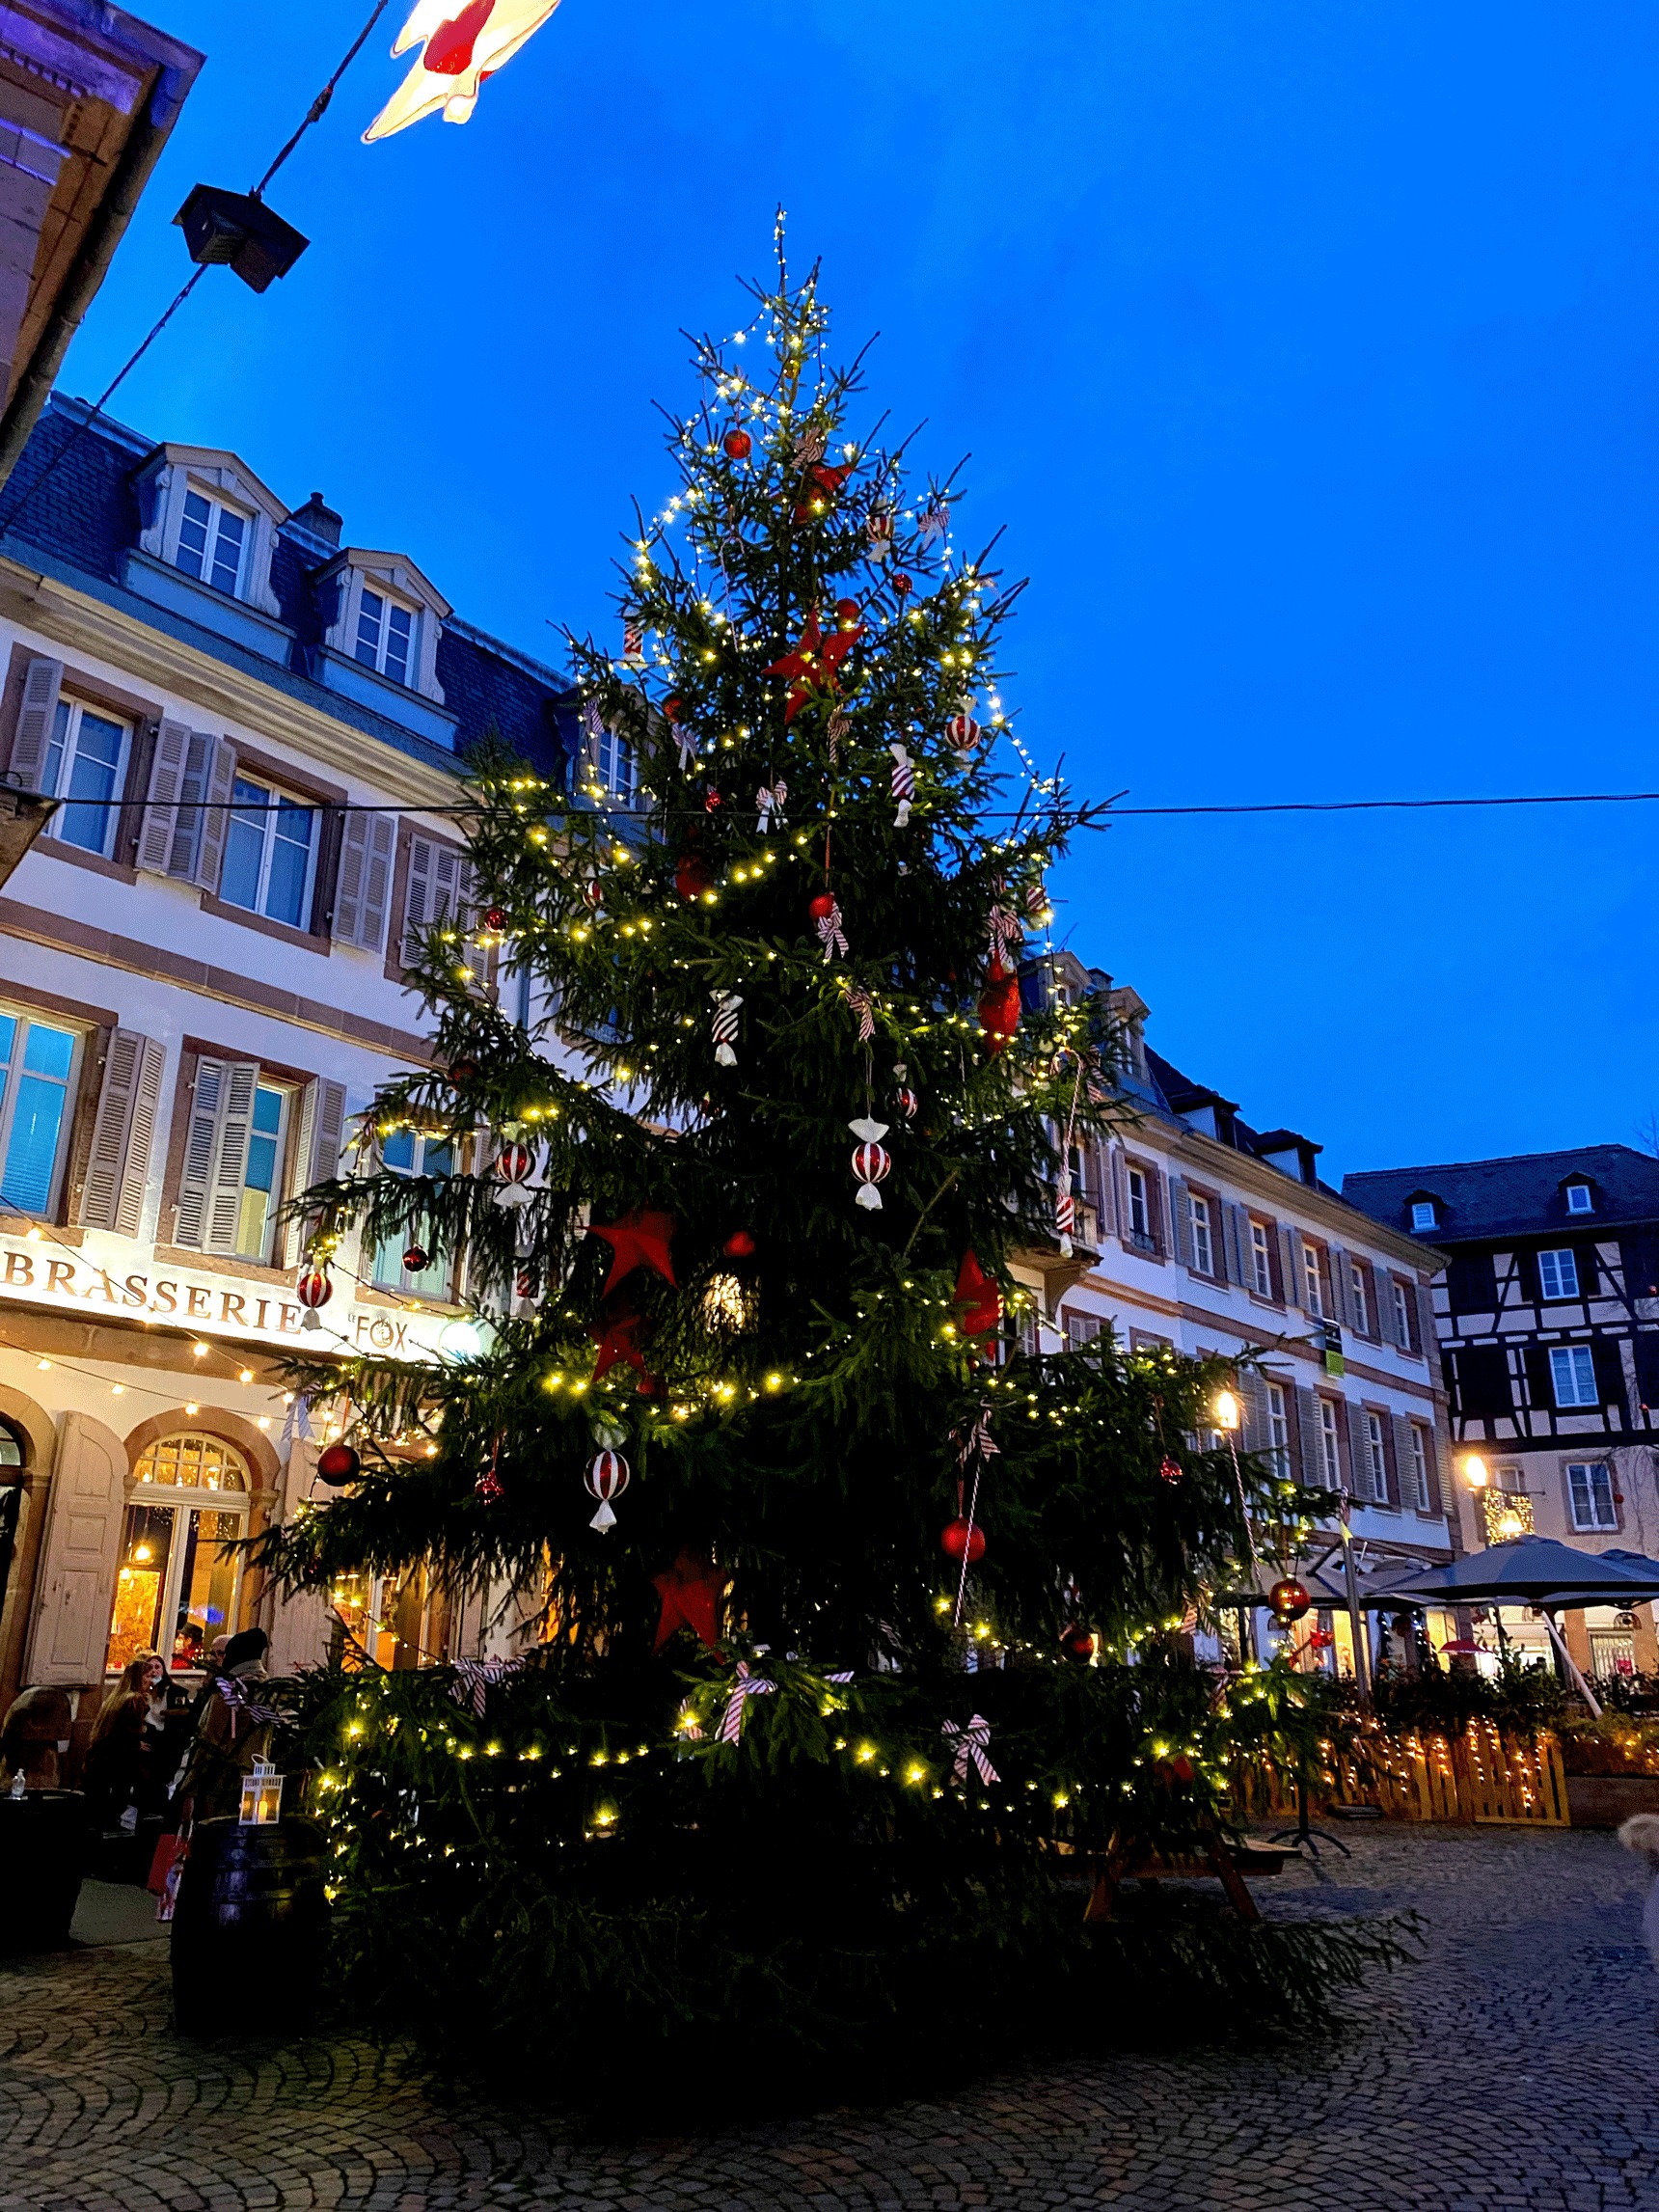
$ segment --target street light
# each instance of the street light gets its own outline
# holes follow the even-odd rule
[[[1488,1486],[1489,1472],[1483,1458],[1479,1453],[1470,1453],[1463,1460],[1462,1470],[1469,1487],[1474,1489],[1482,1489]]]
[[[1238,1399],[1232,1391],[1224,1388],[1218,1392],[1214,1402],[1214,1413],[1216,1425],[1219,1430],[1231,1434],[1237,1433],[1240,1426],[1240,1407]]]

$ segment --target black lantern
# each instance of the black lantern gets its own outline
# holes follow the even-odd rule
[[[275,279],[286,274],[310,242],[255,196],[200,184],[195,186],[174,220],[183,231],[191,259],[201,265],[227,264],[251,287],[261,294]]]

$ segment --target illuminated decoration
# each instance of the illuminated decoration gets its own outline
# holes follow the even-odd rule
[[[1268,1604],[1278,1621],[1288,1625],[1304,1617],[1311,1608],[1313,1600],[1310,1593],[1299,1580],[1287,1576],[1273,1584],[1268,1594]]]
[[[1484,1488],[1478,1493],[1484,1525],[1485,1540],[1488,1544],[1513,1541],[1522,1536],[1536,1533],[1532,1498],[1524,1493],[1509,1492],[1498,1488]]]
[[[440,112],[451,123],[470,121],[483,81],[503,68],[554,14],[559,0],[471,0],[457,8],[455,0],[419,0],[392,50],[394,57],[420,43],[423,50],[399,88],[363,136],[371,144]]]
[[[711,1276],[702,1294],[700,1311],[703,1325],[711,1334],[724,1338],[740,1334],[751,1326],[754,1319],[753,1299],[749,1289],[737,1274],[721,1270]]]
[[[271,1825],[281,1821],[284,1776],[276,1771],[270,1761],[256,1758],[251,1773],[242,1781],[239,1818],[240,1825]]]

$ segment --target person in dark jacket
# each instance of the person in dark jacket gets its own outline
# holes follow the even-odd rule
[[[178,1788],[180,1822],[234,1816],[240,1811],[242,1782],[251,1772],[255,1759],[268,1757],[271,1722],[257,1717],[261,1709],[256,1691],[265,1678],[264,1660],[270,1643],[263,1629],[251,1628],[231,1638],[225,1649],[223,1668],[198,1717],[195,1738]]]
[[[141,1808],[147,1808],[153,1791],[152,1767],[162,1736],[152,1723],[159,1695],[164,1700],[165,1667],[157,1652],[145,1652],[130,1660],[106,1698],[95,1727],[86,1761],[84,1779],[89,1825],[94,1835],[136,1826]]]

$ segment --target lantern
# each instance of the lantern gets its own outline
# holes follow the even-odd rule
[[[585,1487],[598,1503],[598,1509],[591,1517],[590,1526],[603,1533],[614,1525],[616,1517],[611,1502],[625,1491],[630,1480],[629,1462],[621,1454],[611,1448],[597,1453],[585,1476]]]
[[[890,1155],[880,1143],[868,1142],[858,1146],[852,1156],[852,1172],[859,1185],[856,1202],[861,1208],[868,1210],[881,1210],[883,1202],[877,1185],[888,1175],[891,1164]]]
[[[325,1447],[318,1457],[316,1470],[318,1478],[331,1486],[340,1487],[355,1481],[361,1473],[360,1456],[354,1448],[342,1442],[336,1442]]]
[[[297,1281],[295,1294],[299,1303],[305,1310],[301,1324],[302,1330],[318,1330],[321,1325],[317,1318],[317,1310],[328,1303],[332,1296],[332,1284],[326,1270],[313,1268],[302,1272]]]
[[[986,1539],[982,1527],[960,1516],[945,1526],[940,1535],[941,1549],[953,1560],[961,1561],[965,1558],[967,1566],[977,1564],[986,1551]]]
[[[239,1818],[239,1825],[275,1825],[281,1820],[284,1776],[276,1771],[271,1761],[257,1758],[248,1776],[242,1781]]]
[[[1277,1621],[1288,1625],[1302,1618],[1310,1610],[1313,1600],[1310,1593],[1300,1581],[1290,1576],[1275,1582],[1268,1594],[1268,1603]]]
[[[530,1205],[533,1196],[527,1184],[535,1164],[534,1155],[529,1146],[513,1141],[503,1146],[494,1161],[494,1172],[500,1185],[495,1199],[496,1205],[510,1209],[521,1209]]]

